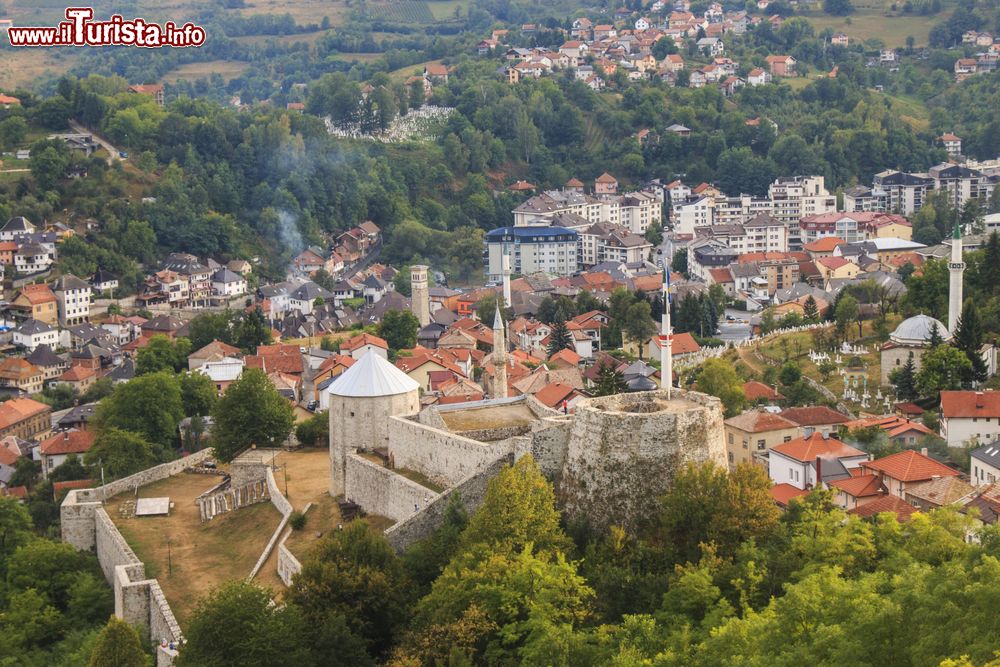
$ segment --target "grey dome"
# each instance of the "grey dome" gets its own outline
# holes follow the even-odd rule
[[[890,336],[890,340],[895,343],[905,345],[924,345],[930,340],[932,331],[936,323],[941,340],[947,341],[951,340],[952,335],[944,324],[932,317],[920,313],[903,321]]]

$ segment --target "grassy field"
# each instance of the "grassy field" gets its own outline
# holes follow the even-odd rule
[[[324,17],[328,17],[332,25],[336,25],[345,18],[349,10],[347,3],[342,0],[248,0],[240,11],[245,16],[257,14],[275,14],[279,15],[290,14],[298,24],[321,23]]]
[[[0,89],[12,91],[18,87],[27,87],[48,75],[58,77],[70,69],[74,63],[71,57],[71,52],[54,49],[16,49],[9,47],[5,37],[0,41]]]
[[[157,578],[182,628],[199,597],[212,588],[228,580],[245,578],[250,572],[280,520],[280,515],[270,502],[261,503],[219,516],[210,521],[201,523],[194,499],[219,481],[217,477],[185,473],[141,488],[138,497],[146,498],[167,496],[175,504],[169,516],[123,518],[118,509],[123,502],[132,498],[131,494],[123,494],[108,501],[107,512],[139,558],[145,563],[147,576]]]
[[[898,114],[900,118],[908,123],[917,130],[928,130],[930,123],[930,114],[925,104],[915,97],[911,97],[898,95],[886,95],[892,103],[892,109]]]
[[[194,81],[202,78],[207,79],[213,74],[219,74],[226,82],[241,75],[247,68],[249,64],[245,62],[237,61],[216,60],[212,61],[185,64],[165,74],[163,80],[171,83],[180,80]]]
[[[461,15],[466,17],[470,3],[470,0],[445,0],[433,1],[427,3],[431,13],[436,21],[445,21],[454,18],[456,8],[460,8]]]
[[[926,46],[931,27],[947,18],[947,12],[933,16],[905,15],[897,16],[886,16],[882,9],[859,7],[858,11],[848,17],[841,17],[818,13],[803,14],[813,25],[817,33],[827,28],[847,34],[852,40],[880,39],[888,48],[906,47],[906,36],[914,36],[915,46]]]
[[[265,35],[254,35],[242,36],[233,38],[235,42],[254,44],[265,44],[273,42],[279,44],[288,45],[302,43],[312,46],[323,37],[332,32],[329,30],[318,30],[316,31],[283,36]]]
[[[404,80],[413,75],[420,75],[428,64],[439,64],[443,61],[439,59],[440,60],[433,60],[411,65],[389,72],[388,75],[392,80]]]

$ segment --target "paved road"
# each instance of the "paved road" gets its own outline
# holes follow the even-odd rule
[[[82,134],[91,134],[95,142],[107,151],[109,155],[107,162],[111,164],[122,159],[119,154],[119,149],[114,146],[109,142],[81,124],[72,120],[68,122],[73,131]]]

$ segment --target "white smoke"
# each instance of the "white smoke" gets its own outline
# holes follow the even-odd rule
[[[278,239],[283,247],[289,251],[295,256],[305,249],[305,244],[301,234],[298,228],[298,217],[284,210],[278,210]]]

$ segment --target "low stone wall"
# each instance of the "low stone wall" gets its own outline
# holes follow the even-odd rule
[[[227,513],[250,505],[268,501],[271,497],[268,486],[265,480],[257,480],[239,488],[230,488],[212,493],[206,493],[194,500],[198,506],[201,520],[206,521],[213,519],[217,515]]]
[[[286,586],[291,586],[293,578],[296,575],[302,570],[301,562],[296,558],[286,546],[283,539],[278,546],[278,551],[277,572],[279,577]]]
[[[292,505],[278,487],[274,477],[272,468],[268,467],[265,476],[266,486],[272,503],[283,517],[287,517],[293,510]]]
[[[485,443],[461,436],[402,417],[390,417],[389,422],[389,449],[395,466],[418,470],[436,482],[447,487],[458,483],[484,466],[511,451],[511,442]]]
[[[235,461],[230,464],[230,474],[231,486],[234,488],[240,488],[256,481],[264,481],[266,476],[266,472],[270,467],[267,463],[256,461]]]
[[[474,512],[483,501],[489,482],[506,466],[512,465],[514,458],[513,454],[505,454],[488,464],[437,496],[419,512],[400,522],[385,531],[385,536],[389,542],[397,551],[402,552],[415,542],[430,536],[443,522],[446,509],[452,494],[458,493],[468,513]]]
[[[355,454],[349,454],[346,459],[345,497],[359,504],[366,512],[385,516],[397,522],[403,521],[430,503],[437,493],[389,469],[371,462]]]

